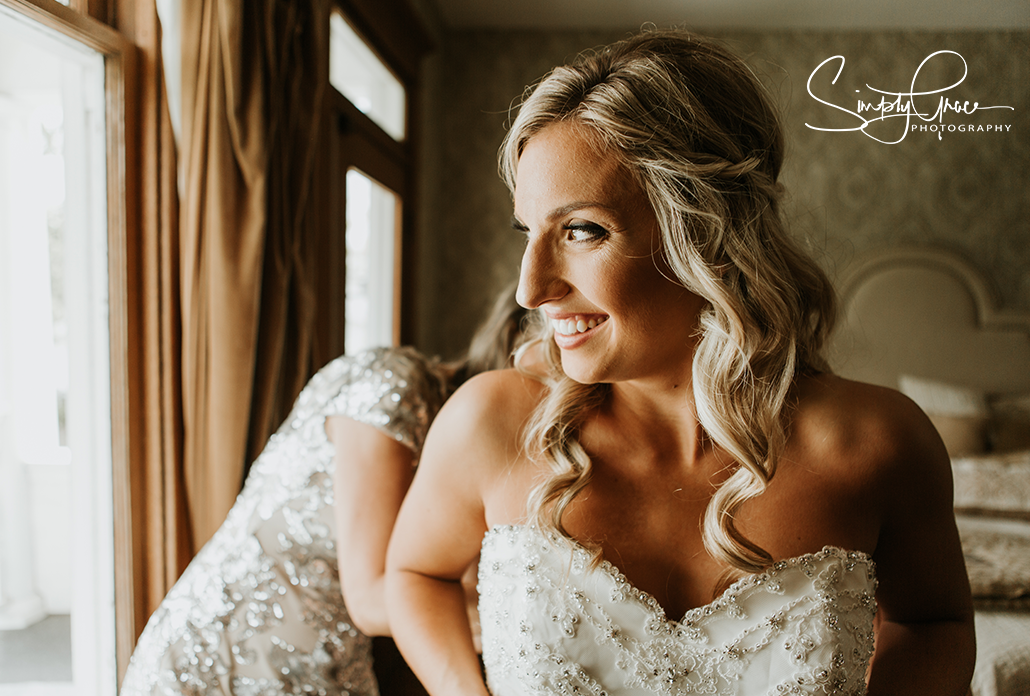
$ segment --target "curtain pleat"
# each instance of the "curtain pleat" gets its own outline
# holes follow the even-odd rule
[[[318,166],[322,105],[328,82],[328,0],[311,0],[303,3],[278,1],[267,4],[263,23],[268,37],[267,72],[269,165],[267,172],[268,221],[255,380],[255,394],[248,443],[248,464],[260,453],[269,434],[284,420],[297,395],[310,375],[313,328],[315,320],[316,238],[326,230],[318,228],[312,205],[312,185]]]
[[[285,0],[202,0],[183,7],[183,134],[181,151],[185,182],[180,224],[183,331],[182,367],[184,438],[183,466],[194,548],[198,549],[220,525],[238,493],[248,464],[260,451],[310,373],[310,340],[314,315],[312,235],[308,200],[318,149],[319,118],[327,76],[328,0],[292,2]]]
[[[183,467],[195,551],[218,529],[239,490],[244,460],[252,394],[265,239],[265,207],[266,127],[262,89],[262,39],[253,9],[261,3],[244,3],[239,0],[203,0],[183,5],[183,132],[181,153],[185,184],[180,209],[183,356],[182,363],[184,436]]]
[[[140,219],[138,246],[142,345],[140,351],[143,410],[143,461],[133,465],[133,518],[136,522],[134,541],[134,566],[138,579],[134,584],[135,626],[137,635],[193,554],[181,465],[182,424],[180,364],[181,360],[178,199],[176,179],[176,148],[162,71],[160,26],[154,2],[139,2],[130,13],[121,15],[122,27],[139,47]]]
[[[137,635],[194,554],[221,524],[240,489],[247,466],[282,419],[311,372],[311,341],[317,300],[314,290],[317,238],[326,232],[312,217],[312,186],[322,153],[318,137],[327,72],[328,0],[193,0],[181,3],[182,128],[177,148],[162,74],[161,32],[154,0],[118,6],[119,28],[139,47],[140,225],[136,255],[138,262],[143,441],[142,461],[133,462],[134,582]]]

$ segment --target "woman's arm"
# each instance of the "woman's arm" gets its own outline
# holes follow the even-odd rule
[[[975,660],[975,638],[969,585],[954,516],[950,460],[938,435],[924,415],[907,400],[899,404],[895,422],[903,425],[907,433],[897,448],[897,458],[884,470],[881,531],[874,556],[879,584],[876,647],[870,672],[869,695],[933,694],[943,696],[966,696]]]
[[[399,509],[413,477],[413,453],[408,447],[392,439],[374,427],[343,416],[331,416],[326,419],[326,433],[335,447],[335,469],[333,481],[338,563],[345,604],[356,627],[367,635],[390,635],[385,604],[385,570],[387,546]]]
[[[395,640],[402,654],[427,691],[434,696],[487,696],[488,692],[482,679],[480,667],[466,613],[465,596],[460,583],[408,570],[399,565],[397,569],[388,571],[388,592],[391,619],[395,632]]]
[[[390,544],[387,567],[387,593],[390,622],[398,648],[431,695],[438,696],[483,696],[487,694],[468,622],[460,580],[468,565],[476,559],[487,527],[486,496],[502,481],[511,486],[512,465],[516,455],[512,423],[521,421],[512,415],[512,401],[517,401],[517,390],[511,374],[488,373],[467,382],[444,406],[430,430],[415,480],[403,505]]]

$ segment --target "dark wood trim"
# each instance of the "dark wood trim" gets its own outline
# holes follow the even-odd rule
[[[108,250],[111,393],[115,610],[116,647],[119,679],[125,670],[135,642],[136,595],[134,577],[134,542],[132,530],[130,463],[142,455],[142,422],[137,416],[141,381],[138,361],[131,346],[138,345],[138,308],[134,235],[129,232],[136,227],[138,191],[134,151],[138,117],[131,107],[136,103],[137,52],[135,47],[118,32],[93,18],[51,0],[0,0],[0,4],[47,27],[86,45],[104,56],[106,101]]]
[[[335,275],[334,257],[343,242],[338,239],[333,207],[337,192],[332,189],[333,174],[331,145],[335,142],[332,132],[337,128],[332,118],[335,110],[331,105],[335,91],[326,84],[326,98],[322,100],[318,134],[319,148],[315,166],[316,171],[311,184],[310,202],[311,228],[317,232],[311,236],[316,247],[316,257],[319,261],[314,269],[318,301],[312,339],[312,370],[316,370],[343,352],[342,333],[343,310],[338,310],[329,299],[336,296],[336,287],[342,280]],[[326,6],[321,27],[320,45],[325,48],[320,58],[327,81],[329,73],[330,7]]]
[[[106,24],[113,26],[114,18],[114,14],[115,0],[78,0],[85,4],[85,12],[95,19]]]
[[[135,49],[121,34],[109,26],[74,8],[63,5],[55,0],[0,0],[0,4],[8,7],[42,25],[60,32],[105,55],[106,57]]]
[[[333,121],[330,126],[336,129],[338,135],[345,137],[358,134],[368,147],[376,151],[379,157],[383,157],[399,166],[404,166],[410,161],[410,147],[407,141],[402,143],[395,140],[384,131],[370,118],[359,110],[345,97],[334,89],[330,89],[329,96]]]
[[[115,59],[108,57],[106,70],[108,85],[108,227],[112,380],[111,384],[112,430],[116,636],[119,680],[125,671],[136,641],[140,599],[137,592],[139,545],[142,541],[133,535],[133,498],[142,494],[137,476],[133,475],[132,462],[143,462],[142,375],[141,353],[142,337],[138,235],[129,233],[137,228],[140,200],[138,158],[133,155],[139,115],[127,105],[136,104],[137,64],[135,49]]]
[[[418,330],[418,301],[417,294],[421,237],[418,233],[418,223],[422,192],[419,183],[420,158],[422,133],[420,115],[422,107],[422,87],[420,81],[408,88],[408,111],[409,125],[408,140],[409,156],[407,162],[409,181],[408,191],[402,215],[402,226],[399,237],[400,256],[399,260],[400,282],[398,289],[399,306],[396,320],[398,325],[398,340],[401,345],[414,345]]]
[[[331,117],[326,119],[327,124],[326,131],[329,155],[326,159],[326,175],[323,181],[326,189],[326,211],[328,222],[325,241],[327,254],[318,268],[326,279],[326,293],[320,298],[323,302],[328,351],[325,362],[345,353],[345,329],[346,249],[346,175],[347,165],[343,160],[342,145],[334,120],[338,110],[330,103],[336,100],[329,99],[326,108]]]
[[[422,59],[433,47],[432,38],[408,0],[335,0],[337,5],[365,38],[408,86],[417,82]]]
[[[90,16],[99,21],[109,25],[113,25],[113,18],[114,0],[70,0],[69,5],[73,10]]]

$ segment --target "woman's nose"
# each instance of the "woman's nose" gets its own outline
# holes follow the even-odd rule
[[[547,302],[564,296],[568,291],[569,287],[562,277],[561,265],[545,236],[539,236],[528,242],[522,261],[516,299],[519,304],[528,309],[536,309]]]

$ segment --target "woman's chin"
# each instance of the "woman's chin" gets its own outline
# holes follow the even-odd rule
[[[592,361],[583,360],[578,356],[569,356],[564,351],[561,355],[562,365],[562,369],[565,375],[571,379],[581,384],[594,384],[606,381],[603,377],[602,371],[596,363]]]

